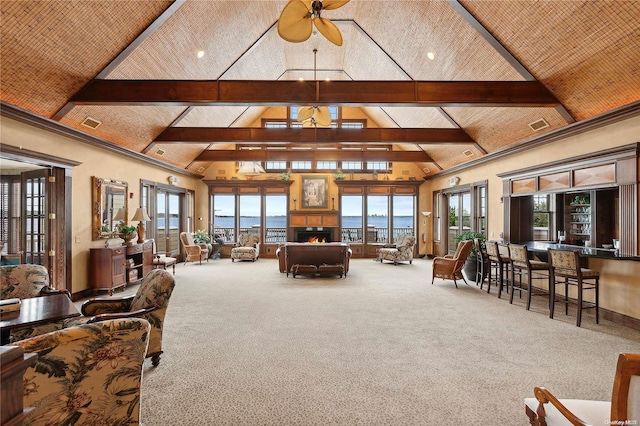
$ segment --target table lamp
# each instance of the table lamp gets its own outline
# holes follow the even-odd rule
[[[144,208],[137,208],[137,209],[131,221],[139,221],[137,228],[138,230],[138,238],[137,242],[140,243],[144,242],[145,231],[145,227],[143,223],[151,220]]]

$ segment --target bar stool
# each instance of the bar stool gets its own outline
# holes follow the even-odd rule
[[[499,286],[498,294],[498,298],[500,298],[504,283],[504,279],[505,273],[508,274],[508,268],[510,264],[510,258],[500,253],[499,244],[495,241],[486,241],[486,247],[487,257],[489,262],[488,281],[488,288],[487,292],[490,293],[491,283],[494,282]]]
[[[480,285],[480,289],[482,289],[484,281],[486,274],[485,268],[487,263],[487,257],[486,250],[478,237],[473,239],[473,244],[476,254],[476,275],[475,279],[476,285]]]
[[[530,259],[527,247],[523,245],[513,244],[509,244],[509,255],[511,262],[511,285],[510,304],[512,304],[515,291],[518,290],[521,298],[523,291],[527,293],[527,297],[526,310],[530,310],[531,299],[533,295],[547,295],[548,293],[541,288],[536,289],[533,285],[533,279],[544,279],[548,281],[550,290],[553,286],[551,270],[551,264],[549,263]],[[526,276],[527,281],[523,283],[523,276]],[[547,270],[546,274],[540,273]],[[516,282],[516,275],[518,279]]]
[[[553,249],[548,249],[549,260],[551,264],[552,280],[553,284],[550,289],[550,318],[553,318],[555,302],[555,286],[564,284],[565,290],[564,300],[565,308],[565,314],[568,315],[568,306],[569,302],[568,291],[569,285],[573,285],[577,287],[578,294],[577,303],[577,319],[576,326],[581,327],[582,309],[595,308],[596,325],[599,323],[599,272],[594,270],[580,267],[580,257],[578,251],[573,251]],[[585,290],[594,290],[595,298],[595,302],[590,302],[584,301],[583,295]]]

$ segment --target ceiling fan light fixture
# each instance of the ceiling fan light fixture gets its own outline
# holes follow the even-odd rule
[[[427,58],[431,60],[434,60],[435,58],[435,54],[431,51],[430,50],[427,54]]]
[[[306,41],[315,31],[313,30],[314,26],[324,37],[337,46],[341,46],[343,42],[341,34],[339,30],[334,23],[327,19],[323,19],[321,15],[322,10],[330,10],[338,8],[349,2],[349,0],[326,0],[322,1],[296,0],[290,0],[283,9],[279,18],[277,27],[279,36],[286,41],[297,43]]]
[[[199,50],[196,54],[197,58],[199,59],[203,58],[205,54],[204,50]]]

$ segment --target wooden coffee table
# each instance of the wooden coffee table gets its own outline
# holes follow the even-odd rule
[[[0,326],[1,340],[0,344],[5,345],[9,343],[10,335],[11,330],[40,325],[61,320],[68,318],[80,316],[80,313],[70,299],[66,294],[57,294],[53,295],[24,299],[21,300],[21,307],[20,311],[10,312],[0,315]]]

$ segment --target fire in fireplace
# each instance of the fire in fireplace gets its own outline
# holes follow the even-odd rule
[[[324,231],[313,230],[309,231],[305,229],[301,230],[295,230],[294,235],[294,240],[297,242],[306,242],[317,243],[332,242],[332,230],[322,230]]]

